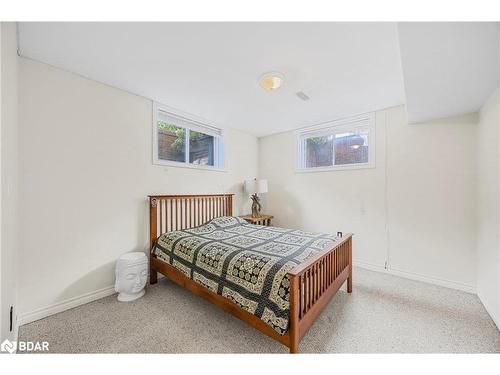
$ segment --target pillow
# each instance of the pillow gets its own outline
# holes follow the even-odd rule
[[[238,217],[230,216],[225,216],[221,217],[215,218],[207,222],[219,228],[224,228],[239,225],[248,223],[245,220]]]

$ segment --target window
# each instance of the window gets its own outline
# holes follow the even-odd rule
[[[299,171],[316,171],[338,169],[361,168],[374,167],[375,163],[375,144],[374,115],[372,114],[326,123],[297,131],[297,166]]]
[[[182,114],[155,103],[154,109],[153,140],[153,159],[155,164],[216,169],[220,169],[224,167],[224,151],[222,134],[221,130],[212,126],[201,120],[196,120],[191,116]]]

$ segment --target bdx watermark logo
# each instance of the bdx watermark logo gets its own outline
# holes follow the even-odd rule
[[[7,339],[0,344],[0,352],[5,352],[13,354],[17,351],[20,352],[32,352],[49,351],[49,343],[45,341],[40,342],[38,341],[34,342],[30,341],[11,341]]]

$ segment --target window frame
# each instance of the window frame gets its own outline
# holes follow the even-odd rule
[[[174,167],[225,172],[225,144],[224,131],[209,121],[153,101],[152,143],[153,141],[152,154],[153,165]],[[161,121],[160,112],[162,112],[166,115],[179,119],[183,125],[174,124],[175,126],[186,129],[185,134],[185,161],[181,162],[170,160],[159,159],[158,134],[158,121]],[[214,137],[214,166],[189,163],[190,131],[200,132]]]
[[[295,131],[295,173],[301,173],[322,172],[344,170],[376,168],[376,120],[375,113],[366,114],[330,121],[304,127]],[[305,139],[320,136],[334,135],[340,133],[357,131],[357,129],[368,129],[368,163],[345,164],[317,167],[305,167]],[[335,158],[335,148],[332,149],[334,160]]]

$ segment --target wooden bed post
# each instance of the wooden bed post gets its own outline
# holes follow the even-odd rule
[[[157,238],[157,202],[158,202],[156,198],[150,198],[150,284],[157,284],[157,271],[153,269],[151,260],[154,256],[152,252],[155,242]]]
[[[348,253],[349,275],[347,281],[347,291],[348,293],[352,293],[352,236],[348,241]]]
[[[297,276],[291,275],[290,304],[290,311],[289,321],[290,323],[289,334],[290,346],[289,344],[290,353],[298,353],[299,335],[299,283],[299,277]]]

